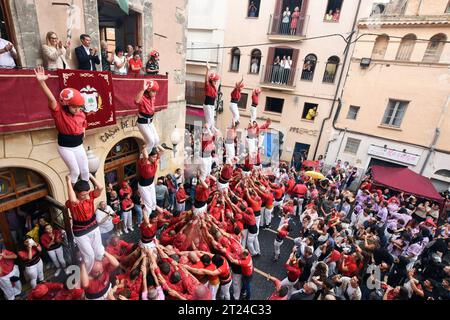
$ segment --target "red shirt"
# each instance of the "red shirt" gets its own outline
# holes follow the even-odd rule
[[[247,276],[248,276],[252,275],[253,271],[253,267],[252,258],[250,254],[244,259],[243,260],[239,260],[239,265],[241,266],[242,270],[242,275]]]
[[[186,194],[185,190],[180,188],[176,193],[176,201],[179,203],[184,202],[187,195]]]
[[[96,279],[89,277],[89,284],[87,288],[85,288],[85,293],[88,294],[94,294],[99,293],[105,289],[106,287],[110,286],[110,273],[115,270],[115,267],[111,264],[107,258],[104,258],[102,262],[103,266],[103,273],[98,277],[100,278]]]
[[[233,172],[233,167],[229,164],[225,164],[222,169],[221,172],[221,178],[226,181],[230,180],[232,178]]]
[[[202,184],[197,184],[195,194],[195,200],[199,201],[200,202],[206,202],[208,199],[210,194],[210,190],[209,188],[205,188]]]
[[[302,271],[298,266],[298,264],[292,265],[291,265],[288,263],[285,264],[285,268],[287,271],[287,276],[290,282],[294,282],[297,281],[300,276],[302,272]]]
[[[307,192],[307,187],[303,184],[296,184],[293,189],[292,192],[294,195],[300,196],[304,196]]]
[[[150,226],[147,226],[143,221],[140,226],[141,236],[145,237],[146,238],[152,238],[156,235],[157,229],[157,224],[150,224]]]
[[[132,204],[134,207],[134,204],[132,199],[123,199],[121,204],[122,206],[123,211],[127,211],[127,208],[131,206]]]
[[[210,83],[208,80],[206,83],[205,81],[205,96],[210,96],[208,97],[216,98],[217,96],[217,88]]]
[[[339,265],[339,269],[344,276],[351,277],[357,275],[358,271],[358,267],[352,256],[346,256],[343,261],[344,261],[348,270],[349,271],[343,271],[342,268],[342,264]]]
[[[55,110],[50,110],[55,123],[56,128],[59,133],[69,135],[79,135],[84,133],[87,126],[87,122],[85,113],[81,111],[78,112],[74,115],[69,112],[64,111],[64,109],[58,102]]]
[[[255,107],[259,104],[259,95],[253,94],[252,95],[252,106],[256,106]]]
[[[41,245],[48,250],[50,249],[51,251],[50,244],[52,241],[51,237],[50,236],[46,231],[41,237],[40,240]],[[53,249],[55,249],[61,245],[59,244],[58,246],[57,240],[61,240],[62,239],[62,235],[61,231],[57,229],[53,229],[53,233],[55,242],[51,247],[56,247]]]
[[[257,212],[261,210],[262,202],[261,198],[258,196],[251,196],[246,198],[248,203],[249,203],[250,207],[252,208],[254,212]]]
[[[14,254],[14,253],[5,249],[4,249],[0,252],[2,253],[3,257],[0,261],[0,277],[2,277],[11,273],[14,267],[14,259],[8,259],[3,256],[5,255],[10,255]]]
[[[155,111],[155,97],[148,97],[144,94],[140,103],[138,104],[139,108],[139,112],[145,114],[149,115],[153,115]]]
[[[264,206],[269,209],[273,207],[274,199],[274,197],[272,193],[271,192],[267,192],[267,193],[261,195],[261,196],[263,200]]]
[[[36,297],[35,294],[36,289],[33,289],[29,295],[28,296],[28,300],[54,300],[57,295],[59,291],[63,290],[63,284],[61,283],[55,283],[48,282],[40,284],[46,286],[48,289],[48,291],[44,296],[40,297]]]
[[[209,134],[203,134],[202,137],[202,142],[201,146],[202,148],[202,152],[210,152],[214,150],[215,148],[214,142],[215,138],[214,136],[209,136]]]
[[[141,291],[141,287],[143,279],[143,276],[141,272],[138,277],[134,280],[130,280],[130,274],[128,271],[127,273],[118,275],[116,277],[119,281],[124,280],[125,284],[124,288],[120,289],[116,292],[119,296],[125,289],[126,288],[130,290],[130,296],[129,300],[139,300],[139,296]]]
[[[286,205],[282,206],[282,208],[284,213],[292,214],[294,211],[294,206],[292,205]]]
[[[115,246],[114,246],[110,244],[106,247],[106,251],[112,255],[116,257],[126,256],[130,253],[133,246],[133,244],[131,243],[129,243],[123,240],[119,240],[118,244]]]
[[[82,289],[72,289],[66,290],[68,289],[63,289],[58,292],[55,297],[54,300],[81,300],[82,297],[84,293],[84,290]]]
[[[96,198],[94,190],[89,193],[89,199],[84,200],[80,201],[76,204],[74,204],[69,200],[66,201],[66,206],[71,212],[73,220],[78,221],[88,221],[94,216],[95,212],[94,203],[94,199]]]
[[[24,262],[29,262],[32,260],[28,259],[28,250],[26,249],[18,252],[18,257]],[[33,245],[32,250],[32,259],[35,258],[36,258],[36,256],[40,254],[38,250]]]
[[[138,169],[141,177],[145,179],[147,179],[151,178],[155,176],[158,168],[158,162],[156,161],[152,163],[149,161],[143,158],[142,158],[138,160]],[[157,159],[158,161],[159,159],[159,155]]]
[[[138,59],[137,61],[133,58],[129,60],[129,64],[128,73],[131,74],[139,74],[141,69],[142,69],[143,65],[141,59]],[[136,70],[133,70],[134,69]]]
[[[274,189],[273,188],[274,194],[274,198],[277,199],[281,199],[283,197],[285,190],[284,186],[279,186],[281,187],[278,187]]]
[[[241,90],[238,88],[234,88],[234,89],[231,93],[231,100],[234,101],[240,102],[239,101],[241,97]]]
[[[246,212],[242,212],[243,216],[244,223],[250,226],[256,225],[256,221],[255,216],[256,215],[248,213],[245,211]]]
[[[119,190],[119,194],[121,198],[124,198],[125,194],[127,194],[127,193],[131,195],[132,193],[132,189],[129,185],[127,188],[123,188],[123,187]]]

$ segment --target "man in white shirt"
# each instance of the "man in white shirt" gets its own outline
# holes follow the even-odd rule
[[[353,278],[337,275],[333,277],[333,281],[336,285],[335,289],[336,297],[347,300],[361,300],[362,294],[359,285],[359,281],[357,277],[351,277]]]
[[[95,213],[97,222],[100,230],[103,245],[106,245],[107,240],[110,238],[113,233],[114,229],[114,225],[112,221],[113,217],[115,213],[113,209],[104,201],[101,201]]]
[[[12,43],[4,39],[0,38],[0,68],[13,68],[17,65],[16,64],[14,60],[18,58],[17,52]]]

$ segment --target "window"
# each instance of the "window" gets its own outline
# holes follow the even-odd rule
[[[449,3],[448,3],[446,8],[445,13],[450,13],[450,0]]]
[[[101,35],[101,40],[102,40],[106,41],[108,46],[107,51],[110,53],[114,53],[114,52],[116,48],[116,32],[115,28],[107,27],[102,27],[100,31]]]
[[[360,108],[359,106],[354,106],[350,105],[347,116],[347,120],[348,119],[356,120],[358,112],[359,112]]]
[[[386,9],[386,3],[374,3],[372,7],[372,11],[370,16],[375,16],[380,15],[384,13]]]
[[[328,59],[325,70],[323,80],[324,83],[334,83],[336,75],[340,60],[337,56],[333,56]]]
[[[301,79],[304,80],[312,81],[313,79],[315,69],[317,61],[317,56],[313,54],[309,54],[305,57],[304,64],[302,70]]]
[[[410,102],[394,100],[390,99],[389,103],[382,120],[382,124],[390,126],[399,127],[400,127],[403,118],[408,104]]]
[[[239,48],[235,47],[231,49],[231,60],[230,71],[234,72],[238,72],[239,71],[240,57],[241,54]]]
[[[422,61],[425,62],[431,62],[438,63],[439,61],[444,48],[445,42],[447,39],[446,35],[441,33],[441,34],[434,35],[430,40]]]
[[[389,36],[385,35],[381,35],[376,38],[373,49],[371,57],[373,59],[383,59],[385,55],[389,42]]]
[[[284,103],[284,99],[275,98],[271,97],[267,97],[266,100],[265,111],[280,113],[282,113],[282,111]]]
[[[264,82],[273,84],[293,86],[294,84],[296,68],[298,57],[299,50],[284,47],[278,48],[269,48],[269,52],[267,60],[267,65],[264,76]]]
[[[260,4],[260,0],[250,0],[249,3],[247,15],[247,17],[254,18],[258,17],[259,16]]]
[[[248,94],[246,93],[241,93],[241,98],[238,104],[238,108],[243,109],[245,110],[246,108],[247,103],[248,99]]]
[[[324,18],[324,21],[329,22],[338,22],[340,18],[340,13],[342,6],[343,0],[328,0],[328,3]]]
[[[250,69],[250,73],[253,74],[258,74],[259,72],[260,67],[261,63],[261,52],[259,49],[255,49],[251,51]]]
[[[347,140],[346,147],[345,145],[344,153],[355,154],[353,155],[357,154],[358,149],[361,142],[361,140],[348,137]]]
[[[396,60],[405,61],[409,61],[414,48],[416,39],[417,39],[416,35],[412,34],[408,34],[402,38],[399,48],[397,53]]]
[[[203,105],[204,101],[204,82],[196,81],[191,81],[187,80],[186,83],[185,93],[186,101],[187,105]]]
[[[305,103],[304,106],[302,115],[302,119],[304,119],[314,121],[315,117],[317,116],[317,112],[318,104],[310,103]]]

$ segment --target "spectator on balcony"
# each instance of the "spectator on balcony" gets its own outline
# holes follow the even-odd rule
[[[278,84],[279,82],[280,64],[280,58],[281,57],[277,56],[276,57],[273,64],[272,69],[271,79],[271,83]]]
[[[284,84],[288,84],[289,82],[290,72],[291,74],[292,61],[290,56],[288,56],[285,62],[284,67],[284,71],[283,76],[284,74],[283,82]]]
[[[91,48],[91,37],[86,34],[81,34],[80,39],[82,45],[76,48],[75,47],[75,52],[78,62],[78,69],[85,70],[96,71],[96,65],[100,64],[100,60],[98,56],[98,47]]]
[[[17,65],[16,64],[14,60],[18,58],[17,52],[12,43],[0,37],[0,68],[13,68]]]
[[[139,75],[141,71],[143,68],[142,60],[141,59],[138,51],[135,51],[132,59],[130,59],[128,63],[129,65],[128,73],[131,74],[135,75]]]
[[[127,72],[128,68],[128,62],[126,56],[124,55],[124,51],[121,47],[117,47],[115,51],[115,53],[113,63],[114,68],[113,70],[114,74],[125,75],[129,72]]]
[[[49,31],[46,36],[46,44],[42,45],[43,56],[46,63],[48,69],[69,69],[66,59],[70,59],[71,54],[69,49],[70,47],[70,40],[67,40],[65,44],[60,40],[55,32]]]
[[[333,13],[332,18],[334,22],[338,22],[340,17],[340,11],[339,9],[335,9],[337,10]]]
[[[102,70],[105,71],[111,71],[111,65],[113,61],[113,56],[109,54],[108,49],[108,45],[106,41],[102,40],[101,43],[101,52]]]
[[[329,11],[325,16],[325,21],[329,22],[333,21],[333,10],[329,10]]]
[[[134,56],[134,52],[135,52],[134,48],[131,44],[127,45],[126,50],[126,51],[125,55],[128,61],[132,59]]]
[[[291,13],[288,6],[286,9],[283,13],[282,15],[281,28],[281,34],[289,34],[289,26]]]
[[[297,31],[298,21],[300,16],[299,7],[295,7],[294,11],[291,16],[290,30],[290,34],[292,35],[296,35]]]
[[[142,46],[140,46],[136,45],[134,50],[135,52],[137,51],[141,59],[142,62],[144,59]]]
[[[257,15],[256,16],[258,9],[254,3],[254,1],[251,1],[248,9],[248,17],[256,17]]]
[[[254,57],[253,59],[252,57],[251,64],[251,68],[250,73],[254,74],[258,74],[259,65],[259,61],[258,58]]]
[[[282,60],[280,61],[279,76],[278,80],[278,84],[285,84],[285,79],[286,67],[287,59],[286,61],[286,56],[283,56]]]
[[[159,55],[158,51],[154,50],[152,50],[149,56],[149,59],[147,63],[146,64],[146,73],[150,75],[155,75],[159,73]]]

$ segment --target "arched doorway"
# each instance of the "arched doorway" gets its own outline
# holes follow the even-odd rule
[[[5,168],[0,168],[0,242],[4,243],[5,247],[11,250],[15,250],[25,234],[36,224],[40,217],[44,217],[49,222],[60,225],[64,229],[64,220],[60,210],[56,210],[52,204],[48,199],[51,199],[49,186],[46,180],[41,175],[34,171],[29,169],[16,167],[9,167]]]
[[[137,182],[138,174],[137,165],[137,161],[139,158],[140,151],[138,141],[134,138],[130,137],[122,140],[115,144],[106,157],[104,168],[105,178],[105,183],[106,185],[110,183],[115,187],[124,180],[128,180],[133,187]]]

